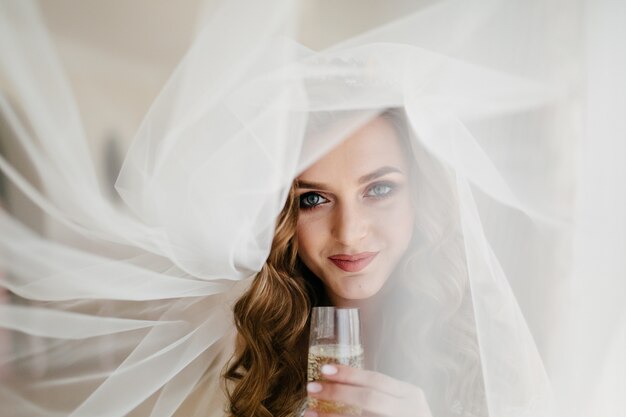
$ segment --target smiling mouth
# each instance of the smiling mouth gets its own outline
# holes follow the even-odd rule
[[[358,272],[364,269],[376,256],[379,252],[364,252],[359,254],[349,255],[342,254],[334,255],[327,258],[332,262],[339,268],[347,272]]]

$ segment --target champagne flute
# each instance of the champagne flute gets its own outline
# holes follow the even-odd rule
[[[324,364],[340,364],[363,369],[364,353],[361,338],[359,310],[354,308],[315,307],[312,312],[309,344],[307,378],[308,382],[323,380],[323,375],[320,370]],[[348,415],[361,415],[361,410],[357,406],[321,400],[308,397],[308,407],[314,410],[326,413],[334,413]]]

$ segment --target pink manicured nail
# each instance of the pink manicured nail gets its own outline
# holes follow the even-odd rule
[[[307,390],[308,392],[317,393],[321,391],[322,389],[322,388],[321,384],[314,382],[312,382],[307,384]]]
[[[338,370],[335,366],[327,364],[325,365],[323,365],[321,369],[321,372],[326,375],[335,375],[338,371]]]

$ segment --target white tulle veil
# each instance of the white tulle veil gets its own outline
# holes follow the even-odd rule
[[[626,13],[619,2],[456,0],[433,2],[385,25],[316,52],[297,42],[299,3],[291,0],[253,1],[228,0],[208,8],[190,48],[147,113],[126,156],[116,184],[122,204],[111,198],[98,182],[79,113],[55,49],[35,3],[11,1],[0,2],[0,112],[6,132],[20,146],[38,175],[38,187],[8,158],[0,154],[0,167],[4,176],[54,220],[91,243],[92,250],[56,242],[32,232],[9,213],[0,211],[0,284],[11,294],[0,306],[1,416],[201,416],[225,414],[222,371],[233,350],[232,305],[266,261],[276,222],[294,177],[366,122],[393,107],[403,115],[418,165],[425,154],[446,172],[454,205],[444,207],[457,222],[454,231],[461,245],[458,259],[432,258],[444,267],[450,262],[461,265],[471,308],[471,327],[483,393],[465,403],[440,404],[441,415],[490,416],[624,415],[625,288],[624,165],[624,85],[618,69],[625,70],[622,20]]]

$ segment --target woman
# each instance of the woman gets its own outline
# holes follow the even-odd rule
[[[385,414],[486,415],[501,417],[575,415],[615,415],[626,408],[617,382],[624,342],[617,330],[604,325],[623,315],[623,226],[608,239],[594,231],[599,222],[612,231],[624,213],[620,182],[624,170],[614,146],[623,143],[623,102],[589,103],[597,116],[588,149],[594,151],[582,190],[584,221],[576,241],[569,225],[578,175],[574,166],[581,146],[580,63],[593,63],[592,92],[610,91],[613,98],[623,72],[617,60],[623,24],[612,35],[601,21],[592,25],[591,51],[603,51],[608,59],[580,60],[580,5],[545,4],[540,0],[416,2],[415,13],[319,52],[291,43],[301,2],[228,0],[210,7],[187,54],[152,106],[135,137],[117,180],[114,200],[102,189],[78,109],[61,64],[83,49],[66,44],[62,61],[55,52],[56,38],[49,36],[33,2],[0,2],[0,83],[9,100],[0,99],[0,111],[41,178],[41,187],[21,174],[19,163],[0,156],[0,170],[66,234],[40,238],[0,212],[0,267],[7,272],[0,285],[13,293],[10,304],[0,306],[0,325],[10,341],[0,349],[2,412],[16,416],[91,416],[222,417],[221,373],[239,335],[239,347],[227,372],[231,415],[293,415],[307,395],[305,381],[307,318],[312,305],[362,305],[369,373],[338,367],[334,382],[310,387],[317,398],[331,395]],[[405,172],[403,190],[390,194],[390,184],[357,184],[359,178],[381,168],[348,164],[338,169],[331,156],[312,166],[331,143],[302,143],[306,114],[405,106],[409,130],[397,112],[388,112],[367,129],[386,131],[387,146],[413,158],[379,161]],[[274,236],[274,226],[293,178],[297,181]],[[235,311],[237,330],[232,324],[231,304],[256,276]],[[90,52],[83,57],[95,73],[106,73]],[[317,34],[325,34],[330,19],[312,20]],[[363,274],[354,287],[343,285],[344,274]],[[560,297],[568,283],[578,284],[570,297]],[[566,412],[554,412],[553,391]],[[360,4],[350,7],[349,18],[366,9]],[[87,68],[78,61],[73,66],[81,79]],[[343,152],[366,143],[355,139]],[[618,22],[609,6],[606,20]],[[412,219],[405,213],[409,195]],[[116,107],[98,105],[96,113]],[[360,236],[368,246],[351,243]],[[581,249],[570,257],[571,245]]]
[[[296,178],[286,204],[279,217],[271,253],[268,260],[248,291],[237,303],[234,310],[239,336],[239,346],[225,377],[235,383],[230,394],[232,416],[259,415],[288,416],[294,414],[305,396],[359,406],[367,412],[388,416],[431,416],[431,407],[440,415],[450,415],[454,404],[458,410],[462,395],[476,395],[480,390],[478,360],[465,276],[461,264],[460,240],[455,232],[457,221],[454,209],[443,212],[435,207],[454,207],[454,194],[446,181],[446,170],[423,151],[413,154],[403,110],[393,109],[375,117]],[[327,367],[325,381],[309,383],[305,388],[309,314],[311,306],[360,307],[365,331],[366,371],[343,366]],[[308,410],[306,416],[316,416],[315,410]]]

